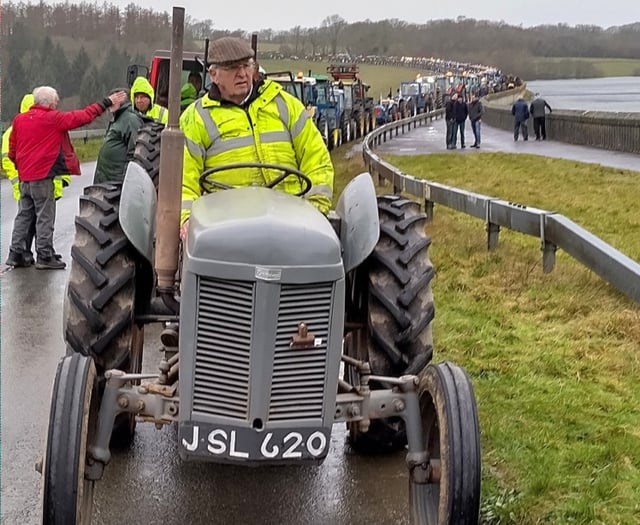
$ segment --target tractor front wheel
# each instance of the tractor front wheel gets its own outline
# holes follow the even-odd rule
[[[424,440],[432,473],[427,483],[418,483],[410,476],[409,497],[412,525],[477,525],[479,517],[481,470],[480,438],[477,408],[472,385],[466,372],[458,366],[446,362],[427,366],[421,380],[419,398]]]
[[[43,525],[89,525],[91,521],[94,481],[85,478],[85,471],[89,458],[87,453],[88,445],[92,440],[97,424],[98,404],[96,371],[92,358],[75,353],[62,359],[57,368],[51,404],[46,449],[43,466],[44,487],[43,500]]]

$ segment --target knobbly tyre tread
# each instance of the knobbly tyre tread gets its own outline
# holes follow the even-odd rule
[[[369,340],[368,355],[373,374],[397,377],[408,374],[419,375],[433,357],[433,343],[431,323],[435,314],[431,282],[435,273],[428,252],[432,240],[425,233],[426,214],[421,213],[418,203],[395,195],[377,197],[380,222],[380,238],[368,261],[368,326]],[[382,453],[400,449],[407,443],[403,420],[398,418],[372,420],[369,431],[365,433],[351,432],[351,444],[358,451],[364,453]],[[385,385],[371,383],[372,388],[385,388]]]
[[[160,149],[161,133],[165,126],[160,122],[153,120],[144,123],[138,131],[135,148],[132,159],[145,169],[151,178],[157,188],[159,183],[160,161]]]
[[[117,218],[121,191],[121,183],[106,183],[87,187],[81,197],[79,214],[76,218],[76,235],[71,251],[72,262],[65,303],[64,336],[72,351],[93,357],[99,377],[103,377],[105,371],[114,368],[127,371],[129,367],[135,300],[136,255],[120,226],[119,221],[110,219]]]
[[[51,401],[46,447],[43,469],[43,478],[44,482],[42,524],[47,525],[88,525],[91,520],[91,512],[94,482],[84,478],[87,441],[94,431],[98,406],[96,399],[96,371],[91,359],[78,354],[64,357],[58,364]]]

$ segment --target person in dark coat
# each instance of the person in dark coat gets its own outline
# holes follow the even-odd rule
[[[520,129],[522,132],[523,141],[528,141],[528,127],[527,122],[530,115],[528,105],[521,95],[520,98],[512,105],[512,114],[514,117],[514,141],[518,141]]]
[[[453,145],[454,129],[455,124],[454,111],[454,106],[457,99],[457,94],[452,94],[448,99],[445,104],[445,111],[446,133],[446,145],[447,149],[453,149],[456,147]]]
[[[123,180],[127,165],[134,151],[137,133],[143,122],[144,117],[133,111],[131,102],[128,100],[113,110],[109,107],[112,119],[107,130],[104,140],[99,152],[93,182],[95,184],[111,181],[118,182]],[[117,89],[116,91],[123,91],[123,89]]]
[[[468,115],[468,107],[462,96],[458,95],[453,108],[455,122],[453,135],[452,138],[452,145],[455,150],[457,140],[457,136],[459,131],[461,148],[465,148],[465,125]]]
[[[545,109],[549,109],[549,113],[552,113],[552,109],[546,101],[546,100],[541,97],[539,93],[536,93],[533,101],[530,106],[530,112],[533,119],[533,123],[536,140],[546,140]]]
[[[474,144],[470,147],[476,148],[480,148],[481,138],[481,120],[484,110],[482,103],[477,94],[472,94],[468,109],[471,126],[474,137]]]

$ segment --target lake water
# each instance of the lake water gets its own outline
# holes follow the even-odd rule
[[[546,100],[553,109],[566,109],[619,112],[640,112],[640,77],[612,77],[610,78],[557,80],[543,80],[526,82],[528,89],[533,92],[539,92]]]

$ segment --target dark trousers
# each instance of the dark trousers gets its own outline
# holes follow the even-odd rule
[[[465,121],[459,122],[456,121],[454,127],[454,131],[452,139],[452,145],[455,146],[457,142],[457,137],[459,132],[460,138],[461,147],[465,147]]]
[[[479,120],[471,121],[471,125],[472,131],[474,135],[474,145],[480,145],[481,141],[481,120],[477,119]]]
[[[446,146],[450,148],[453,144],[455,125],[455,121],[453,120],[446,120]]]
[[[515,120],[514,125],[514,140],[518,140],[519,136],[519,132],[521,129],[523,139],[528,141],[528,128],[527,121],[525,120],[523,121]]]
[[[545,116],[542,117],[535,117],[533,120],[534,132],[537,140],[541,138],[546,141],[546,127]]]
[[[48,260],[54,257],[53,236],[55,223],[56,203],[54,196],[54,186],[53,179],[43,179],[38,181],[20,182],[21,197],[18,206],[18,211],[14,223],[10,249],[13,253],[22,255],[31,250],[32,230],[35,221],[35,243],[38,259]]]

